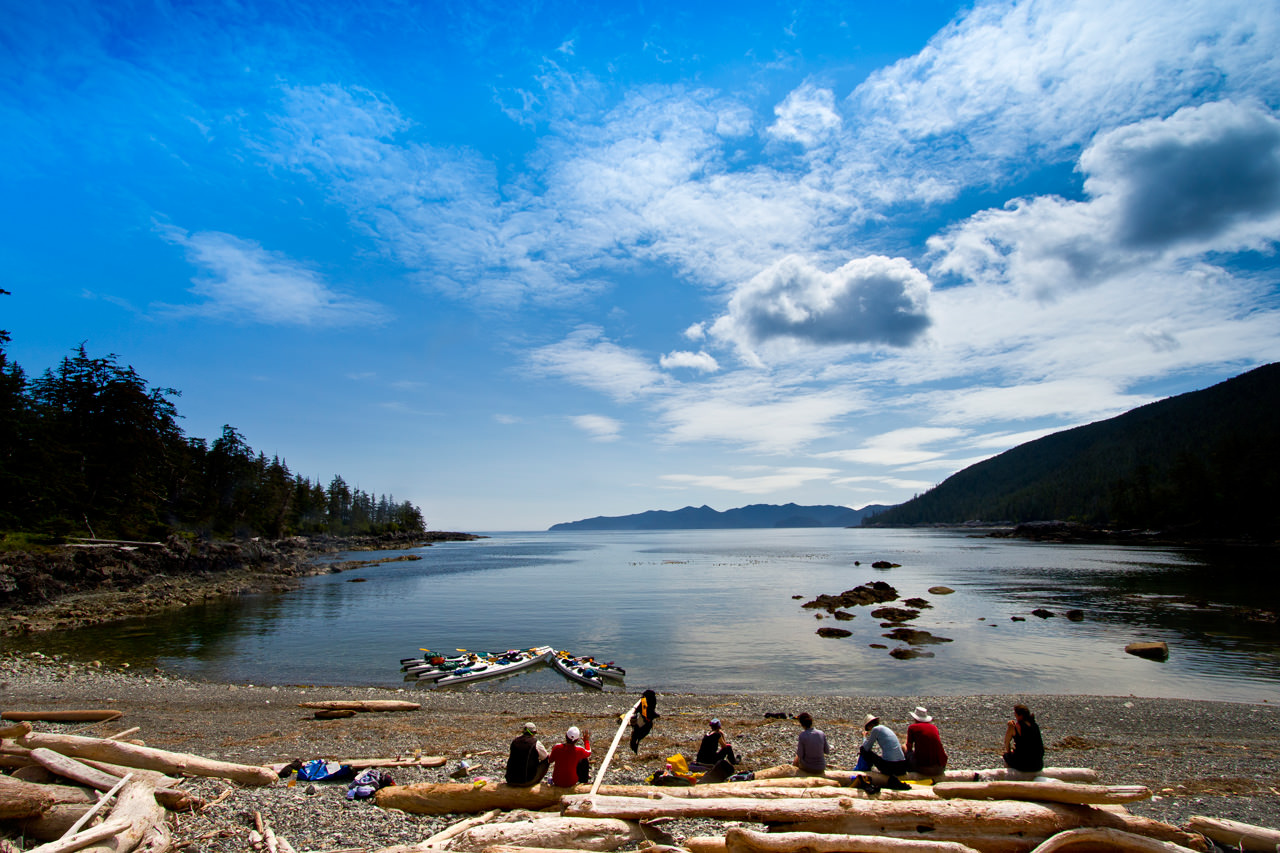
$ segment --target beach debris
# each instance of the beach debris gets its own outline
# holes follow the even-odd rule
[[[123,715],[122,711],[114,709],[104,709],[102,710],[62,710],[22,711],[10,710],[0,713],[0,719],[12,721],[50,722],[102,722],[117,719]]]
[[[877,835],[842,835],[792,832],[780,833],[768,833],[732,826],[727,832],[724,840],[726,853],[844,853],[849,850],[864,853],[978,853],[977,849],[961,843],[926,840],[890,838]]]
[[[1169,651],[1167,643],[1160,641],[1153,642],[1134,642],[1125,646],[1124,651],[1129,654],[1148,659],[1162,662],[1168,659]]]
[[[70,735],[59,735],[33,732],[17,740],[17,744],[32,749],[43,747],[67,756],[105,761],[129,767],[180,775],[185,774],[222,778],[248,785],[270,785],[278,779],[275,772],[266,767],[237,764],[210,759],[187,753],[173,752],[105,739]]]
[[[1100,785],[1064,782],[1056,780],[1016,781],[941,782],[934,785],[933,790],[938,797],[945,799],[967,799],[980,800],[999,799],[1080,804],[1123,804],[1150,799],[1152,794],[1148,787],[1136,785]]]
[[[1274,851],[1280,847],[1280,831],[1260,827],[1237,821],[1200,816],[1191,816],[1186,825],[1187,831],[1200,833],[1215,842],[1238,850],[1257,851]]]

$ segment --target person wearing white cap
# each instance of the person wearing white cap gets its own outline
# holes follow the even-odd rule
[[[552,784],[559,787],[572,787],[577,784],[589,782],[589,759],[591,752],[588,731],[580,733],[578,727],[572,725],[566,732],[565,741],[554,746],[550,752],[549,759],[552,766]]]
[[[941,741],[940,734],[933,722],[933,718],[924,706],[917,706],[910,714],[914,722],[908,726],[907,735],[906,758],[912,772],[937,780],[944,777],[948,758]]]
[[[865,717],[863,727],[867,734],[859,750],[860,757],[877,770],[890,777],[887,787],[894,788],[905,788],[899,777],[910,770],[898,736],[888,726],[881,724],[877,715],[869,714]],[[880,755],[873,752],[873,746],[880,745]]]
[[[537,726],[532,722],[525,722],[521,734],[512,741],[505,772],[505,778],[507,785],[515,787],[531,787],[541,781],[549,766],[549,752],[537,737]]]

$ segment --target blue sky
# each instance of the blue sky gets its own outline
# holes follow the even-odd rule
[[[434,529],[535,529],[578,518],[696,505],[897,503],[1015,444],[1222,380],[1280,357],[1280,6],[1254,2],[1190,2],[604,3],[22,3],[0,0],[0,288],[0,326],[12,333],[11,356],[34,375],[85,343],[91,355],[116,353],[153,385],[177,387],[185,432],[213,439],[225,422],[299,473],[417,502]]]

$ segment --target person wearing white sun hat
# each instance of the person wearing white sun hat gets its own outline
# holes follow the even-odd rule
[[[925,707],[918,705],[910,715],[914,721],[907,729],[906,759],[911,770],[920,775],[936,780],[944,777],[948,759],[937,727],[933,722],[933,718]]]

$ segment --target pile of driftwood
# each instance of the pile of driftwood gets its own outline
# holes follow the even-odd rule
[[[683,787],[625,786],[567,789],[544,786],[515,788],[500,784],[420,784],[382,789],[376,796],[377,805],[425,814],[488,812],[416,845],[391,848],[378,853],[422,853],[447,850],[522,853],[534,849],[612,851],[639,839],[655,853],[921,853],[1045,853],[1056,850],[1207,851],[1206,837],[1244,850],[1276,850],[1280,832],[1200,817],[1184,828],[1131,814],[1123,805],[1151,796],[1145,787],[1098,784],[1094,771],[1082,768],[1048,768],[1037,776],[1001,770],[948,772],[946,780],[898,790],[851,787],[852,772],[830,771],[825,777],[799,776],[791,766],[758,771],[753,781]],[[732,825],[722,837],[694,837],[677,844],[658,828],[672,818],[695,818],[761,824],[763,832]],[[874,774],[862,774],[871,783],[888,781]]]

